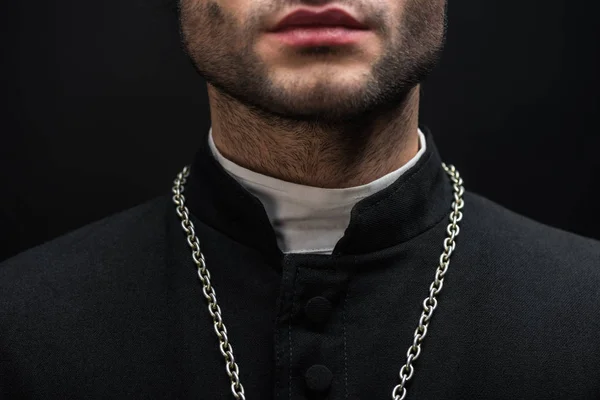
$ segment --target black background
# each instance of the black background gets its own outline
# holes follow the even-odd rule
[[[206,87],[180,49],[176,15],[170,0],[31,0],[6,2],[2,6],[2,91],[0,161],[0,260],[76,228],[169,191],[175,174],[190,161],[200,140],[204,139],[210,126]],[[440,65],[424,85],[421,119],[432,131],[444,160],[457,166],[465,180],[466,187],[533,219],[589,237],[600,238],[599,164],[599,63],[597,10],[596,1],[484,0],[449,1],[448,41]]]

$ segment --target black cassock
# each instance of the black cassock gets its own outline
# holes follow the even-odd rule
[[[352,212],[350,225],[331,255],[282,254],[262,204],[227,174],[213,158],[206,143],[197,151],[184,192],[208,266],[248,400],[352,399],[389,400],[421,315],[442,251],[452,203],[452,187],[430,133],[426,134],[427,150],[418,163],[387,188],[357,203]],[[87,226],[0,263],[0,395],[8,399],[234,399],[195,265],[171,196],[171,182],[165,182],[165,195]],[[456,247],[412,378],[409,382],[407,399],[600,399],[600,243],[527,219],[467,190]]]

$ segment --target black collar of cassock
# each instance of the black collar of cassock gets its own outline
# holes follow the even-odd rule
[[[421,128],[425,135],[427,146],[425,152],[414,166],[404,173],[390,186],[361,200],[353,207],[349,224],[344,235],[335,246],[332,256],[363,255],[387,249],[405,242],[430,229],[450,213],[453,195],[451,182],[441,165],[441,158],[428,128]],[[262,203],[227,173],[214,157],[209,147],[207,138],[203,138],[191,164],[189,177],[184,190],[187,205],[192,216],[234,240],[259,251],[267,258],[277,260],[283,255],[278,247],[275,234]]]

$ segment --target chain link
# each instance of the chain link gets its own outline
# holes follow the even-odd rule
[[[462,220],[462,209],[464,205],[464,201],[462,197],[464,192],[463,181],[459,173],[453,165],[448,166],[442,163],[444,169],[453,181],[454,199],[449,219],[451,221],[446,230],[448,236],[443,242],[444,250],[440,257],[434,280],[430,286],[429,296],[423,301],[423,311],[417,328],[414,333],[414,340],[407,352],[407,361],[401,368],[399,373],[400,383],[393,388],[392,395],[392,400],[404,400],[407,393],[406,385],[413,376],[414,372],[413,362],[417,360],[421,352],[421,344],[427,333],[429,323],[437,306],[437,301],[436,297],[442,289],[444,278],[448,268],[451,254],[454,252],[456,244],[455,239],[460,231],[458,223]],[[199,278],[203,286],[203,294],[208,302],[208,310],[213,320],[214,329],[219,341],[219,348],[225,360],[227,374],[230,378],[232,395],[238,400],[245,400],[244,389],[239,377],[239,369],[233,354],[233,348],[228,338],[226,326],[223,321],[215,290],[211,285],[210,276],[204,256],[201,251],[198,237],[196,236],[194,227],[189,217],[189,211],[185,203],[185,198],[183,194],[185,184],[190,172],[190,167],[186,166],[176,177],[172,191],[177,214],[181,219],[183,229],[187,235],[187,241],[192,251],[192,257],[197,267]]]
[[[418,359],[421,352],[421,344],[426,335],[433,312],[437,306],[437,300],[435,296],[439,294],[443,286],[444,277],[448,268],[451,254],[454,252],[456,244],[455,239],[460,230],[458,224],[462,219],[462,212],[460,211],[464,206],[464,201],[462,197],[464,192],[463,181],[459,173],[453,165],[447,166],[443,162],[442,166],[448,174],[453,183],[454,199],[450,216],[450,223],[446,229],[448,236],[444,241],[444,250],[439,259],[439,265],[436,271],[435,278],[430,287],[429,295],[423,302],[423,311],[417,328],[414,333],[414,338],[413,343],[409,348],[407,352],[407,361],[401,368],[399,373],[400,383],[392,390],[392,400],[404,400],[407,393],[406,384],[413,377],[414,371],[413,362]]]
[[[187,241],[192,251],[192,257],[197,267],[198,275],[203,285],[203,292],[204,296],[208,302],[208,310],[213,320],[214,329],[219,341],[219,348],[225,360],[227,376],[228,374],[231,384],[231,390],[235,399],[241,400],[245,400],[245,395],[243,386],[240,381],[239,374],[239,368],[235,360],[233,353],[233,348],[227,336],[227,330],[222,318],[221,310],[218,304],[215,289],[211,286],[210,273],[206,267],[206,261],[200,249],[199,240],[195,233],[194,227],[189,217],[189,211],[185,203],[185,198],[183,194],[185,184],[190,171],[189,166],[187,166],[177,175],[173,189],[173,200],[176,205],[176,211],[182,221],[182,226],[187,236]]]

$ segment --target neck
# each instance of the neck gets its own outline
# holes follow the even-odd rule
[[[256,172],[290,182],[322,188],[342,188],[362,185],[373,181],[399,168],[415,156],[419,150],[418,119],[419,87],[413,88],[395,108],[386,111],[377,110],[356,120],[335,124],[315,122],[294,121],[293,125],[287,120],[251,110],[208,85],[213,139],[218,150],[228,159],[239,165]]]

